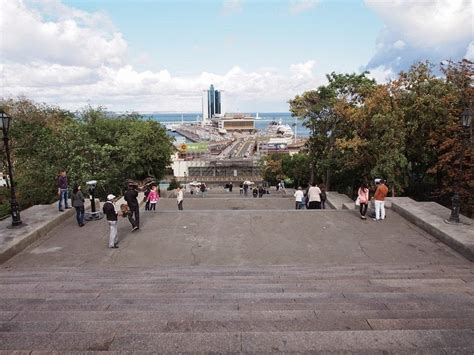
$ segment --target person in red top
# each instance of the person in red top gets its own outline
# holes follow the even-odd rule
[[[388,188],[385,184],[385,180],[381,179],[376,190],[374,195],[375,209],[375,218],[372,220],[376,221],[385,219],[385,213],[384,200],[388,193]]]

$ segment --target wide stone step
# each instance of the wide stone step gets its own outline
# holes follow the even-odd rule
[[[90,332],[86,333],[72,332],[62,332],[50,333],[46,332],[30,333],[18,332],[0,333],[0,342],[4,350],[28,349],[43,351],[53,350],[60,351],[137,351],[170,352],[269,352],[334,351],[349,351],[369,354],[376,351],[395,351],[407,350],[437,354],[436,349],[472,349],[474,345],[474,339],[472,330],[387,330],[376,331],[356,330],[350,331],[253,332],[247,332],[179,333],[134,333],[122,334]]]
[[[234,282],[225,281],[221,282],[209,280],[201,283],[196,282],[178,283],[158,282],[137,282],[129,283],[121,279],[102,281],[58,281],[35,282],[27,283],[22,282],[2,284],[0,290],[0,298],[3,294],[18,293],[40,293],[56,291],[62,293],[136,293],[138,289],[143,293],[156,293],[165,297],[169,294],[178,296],[208,295],[232,293],[281,293],[290,294],[295,293],[350,292],[383,292],[392,291],[429,292],[469,292],[473,290],[473,282],[460,278],[454,278],[445,279],[360,279],[312,280],[307,282],[289,283],[281,283]]]
[[[396,319],[368,319],[357,317],[338,316],[340,317],[316,317],[300,321],[291,319],[266,320],[262,319],[225,321],[215,320],[195,320],[191,319],[139,321],[122,320],[112,321],[105,320],[95,321],[77,321],[73,320],[59,321],[22,321],[0,322],[0,332],[23,332],[27,333],[48,332],[112,332],[117,334],[138,333],[164,333],[187,332],[205,333],[222,332],[242,332],[257,331],[261,332],[304,331],[366,330],[388,330],[473,329],[474,323],[472,318],[462,318]]]
[[[443,276],[457,273],[474,276],[474,270],[471,265],[462,264],[458,265],[422,265],[414,264],[410,265],[372,264],[361,263],[348,266],[325,264],[311,266],[263,265],[256,267],[247,267],[237,266],[233,267],[223,266],[167,267],[145,268],[141,267],[109,268],[80,268],[76,267],[34,268],[17,268],[13,270],[4,269],[0,274],[0,282],[13,278],[23,278],[29,280],[38,280],[38,278],[53,279],[72,279],[81,278],[89,280],[98,279],[108,279],[118,276],[123,279],[136,279],[145,278],[151,281],[154,277],[161,278],[173,277],[212,278],[224,277],[228,279],[243,277],[290,277],[295,280],[313,277],[324,278],[351,276],[388,275],[406,275],[410,274],[417,275],[432,274],[442,278]]]
[[[0,351],[24,350],[62,353],[69,351],[232,352],[345,352],[372,353],[408,351],[430,354],[464,351],[473,347],[474,309],[474,276],[472,266],[464,264],[441,265],[431,264],[383,265],[371,264],[304,266],[223,267],[217,266],[193,267],[153,267],[81,268],[76,267],[4,269],[0,272]]]

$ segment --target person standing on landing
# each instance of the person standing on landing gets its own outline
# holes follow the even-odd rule
[[[303,207],[304,201],[303,203],[304,195],[301,186],[295,191],[294,195],[295,199],[295,209],[302,209]]]
[[[384,200],[388,193],[388,188],[385,184],[385,180],[381,179],[377,188],[374,195],[375,205],[375,216],[374,221],[383,220],[385,219],[385,213]]]
[[[118,221],[117,220],[118,213],[117,212],[113,201],[115,198],[114,194],[109,194],[106,201],[103,206],[103,212],[106,216],[106,219],[108,223],[110,228],[109,237],[109,248],[118,248],[117,225]]]
[[[68,204],[68,181],[67,177],[66,172],[64,170],[60,172],[57,183],[58,187],[59,205],[59,211],[65,211],[62,207],[62,202],[64,199],[64,205],[65,209],[69,209]]]
[[[327,197],[326,192],[326,188],[324,184],[321,184],[317,187],[319,187],[321,191],[320,195],[321,203],[321,209],[325,209],[325,206]]]
[[[308,209],[321,209],[321,196],[320,198],[321,191],[317,185],[313,182],[308,190]]]
[[[358,191],[358,197],[360,205],[360,207],[359,207],[361,219],[366,219],[366,214],[368,206],[369,200],[369,190],[366,183],[362,183],[359,188]]]
[[[182,187],[178,187],[177,190],[177,202],[178,208],[179,210],[183,210],[183,206],[184,194],[182,189],[180,188]]]
[[[130,211],[128,218],[132,226],[132,232],[138,230],[139,228],[139,204],[137,199],[138,195],[138,191],[135,189],[135,185],[131,184],[128,185],[128,190],[124,193],[124,198],[127,203],[129,207]]]
[[[159,196],[157,191],[157,187],[154,185],[153,185],[147,197],[147,203],[149,203],[149,210],[156,210],[156,205],[159,200]]]
[[[76,219],[79,226],[79,227],[83,227],[84,225],[84,204],[85,200],[81,190],[81,187],[77,184],[75,184],[73,188],[72,194],[71,197],[71,203],[74,208],[75,208],[76,212]]]

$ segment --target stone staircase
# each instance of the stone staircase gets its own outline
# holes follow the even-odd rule
[[[130,352],[288,352],[384,354],[390,353],[443,354],[471,354],[474,347],[474,270],[468,262],[449,265],[436,264],[368,264],[294,266],[273,265],[253,266],[231,266],[97,267],[11,267],[4,265],[0,271],[0,350],[6,353],[35,351],[52,353],[95,351]]]

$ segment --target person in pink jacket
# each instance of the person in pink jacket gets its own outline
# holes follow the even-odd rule
[[[369,200],[369,190],[366,183],[362,183],[359,188],[358,191],[358,198],[360,206],[359,208],[361,217],[361,219],[366,219],[366,214],[368,206]]]
[[[149,210],[156,210],[156,205],[159,200],[159,196],[157,191],[157,187],[154,185],[149,193],[147,197],[147,202],[149,202]]]

